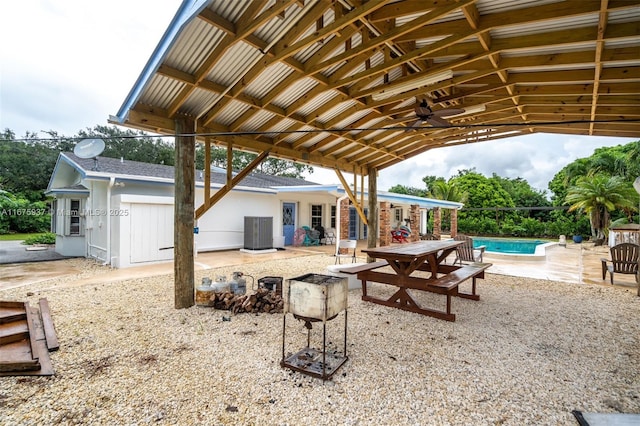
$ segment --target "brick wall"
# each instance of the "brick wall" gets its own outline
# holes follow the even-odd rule
[[[391,206],[390,202],[380,202],[379,223],[379,242],[380,246],[389,246],[391,243]]]
[[[408,241],[415,242],[420,240],[419,229],[420,231],[420,209],[418,205],[411,205],[410,208],[409,214],[411,234]]]
[[[450,234],[452,238],[456,236],[457,234],[458,214],[458,210],[456,209],[451,209],[450,212]]]
[[[441,225],[442,219],[441,215],[442,213],[440,208],[436,206],[433,210],[434,216],[434,224],[433,235],[440,239],[442,234]]]
[[[344,240],[349,240],[349,224],[350,226],[349,215],[350,201],[347,199],[341,201],[339,214],[340,216],[340,232],[339,239]]]

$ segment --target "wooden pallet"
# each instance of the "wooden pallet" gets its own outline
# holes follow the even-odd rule
[[[28,302],[0,301],[0,376],[25,375],[53,375],[54,372],[48,352],[58,350],[59,345],[48,303],[46,299],[40,299],[37,308],[30,306]]]

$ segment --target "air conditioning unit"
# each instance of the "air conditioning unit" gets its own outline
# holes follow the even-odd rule
[[[273,217],[244,217],[244,248],[250,250],[258,250],[273,249]]]

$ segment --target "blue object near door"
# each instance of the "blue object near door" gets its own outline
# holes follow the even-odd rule
[[[282,221],[283,225],[283,234],[285,238],[284,244],[287,246],[293,245],[294,241],[295,225],[295,207],[296,207],[295,203],[283,203]]]

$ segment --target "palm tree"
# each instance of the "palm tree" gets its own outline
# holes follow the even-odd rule
[[[625,208],[634,209],[635,207],[633,200],[635,196],[633,188],[619,176],[610,177],[601,174],[580,177],[574,186],[570,188],[566,197],[566,202],[571,204],[569,211],[579,210],[583,211],[589,215],[592,235],[595,239],[606,241],[607,237],[605,232],[608,228],[610,220],[609,212],[619,208]]]
[[[455,182],[449,183],[443,180],[436,180],[433,184],[430,193],[431,197],[436,199],[463,203],[467,201],[469,194],[461,192]],[[443,223],[448,221],[450,227],[451,213],[449,210],[444,210],[443,215]]]
[[[432,197],[436,199],[449,201],[460,202],[464,203],[468,199],[468,194],[461,192],[455,183],[448,183],[443,180],[438,180],[433,183],[431,193]]]

